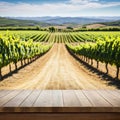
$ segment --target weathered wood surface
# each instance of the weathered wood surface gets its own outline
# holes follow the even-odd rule
[[[0,120],[17,120],[15,119],[20,120],[120,120],[120,114],[118,113],[0,113]]]
[[[1,90],[0,93],[0,112],[24,112],[38,112],[45,113],[43,112],[54,113],[61,113],[65,112],[65,113],[69,112],[74,113],[72,112],[81,113],[87,112],[94,113],[101,113],[99,112],[106,113],[112,113],[116,112],[119,113],[120,111],[120,90],[13,90],[9,91]]]

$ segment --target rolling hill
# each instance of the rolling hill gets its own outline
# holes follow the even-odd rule
[[[107,26],[120,26],[120,19],[119,17],[115,18],[114,17],[109,19],[110,18],[107,18],[103,17],[102,19],[97,17],[98,18],[94,17],[93,18],[87,17],[15,17],[9,18],[11,17],[4,18],[6,17],[0,17],[0,26],[7,27],[12,26],[16,27],[31,26],[39,26],[43,27],[56,26],[68,27],[69,26],[74,28],[75,27],[82,26],[84,25],[89,27],[96,28]]]
[[[120,20],[116,20],[118,21],[108,22],[102,23],[103,25],[112,26],[120,26]]]
[[[55,24],[59,25],[63,24],[61,25],[66,24],[82,24],[80,25],[93,23],[102,22],[109,22],[113,20],[109,19],[111,20],[103,18],[89,17],[61,17],[57,16],[59,17],[53,17],[47,16],[45,17],[14,17],[11,19],[26,20],[32,20],[36,21],[43,22],[51,24]]]
[[[42,22],[35,21],[31,20],[22,20],[14,19],[10,18],[0,17],[0,26],[4,26],[2,27],[6,26],[4,27],[11,26],[38,26],[36,25],[42,26],[46,26],[50,25],[50,24]]]

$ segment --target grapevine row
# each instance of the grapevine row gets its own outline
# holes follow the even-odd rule
[[[67,44],[68,48],[73,51],[73,52],[82,56],[84,56],[84,60],[88,61],[88,63],[91,59],[91,65],[93,64],[93,60],[96,60],[97,62],[97,69],[99,65],[99,62],[105,63],[106,67],[106,73],[108,73],[108,64],[115,65],[117,69],[116,76],[117,79],[119,75],[120,61],[120,37],[118,36],[117,38],[113,36],[109,37],[109,36],[106,37],[104,37],[104,41],[102,40],[97,40],[97,42],[95,43],[89,43],[76,46],[70,45],[72,44]]]
[[[23,61],[28,60],[28,62],[32,60],[33,58],[37,58],[38,57],[49,50],[52,45],[51,44],[47,45],[43,45],[39,42],[34,42],[32,41],[34,40],[30,39],[26,41],[20,40],[20,38],[15,36],[10,35],[6,35],[2,36],[1,34],[0,39],[0,80],[2,77],[2,73],[1,71],[2,67],[7,66],[9,64],[10,71],[11,71],[11,66],[10,64],[13,63],[14,63],[16,69],[17,71],[17,62],[20,61],[21,61],[21,65],[23,65]]]

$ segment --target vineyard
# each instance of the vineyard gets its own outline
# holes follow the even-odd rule
[[[36,31],[1,31],[0,34],[0,81],[1,79],[0,85],[0,89],[20,89],[18,88],[31,89],[92,89],[103,88],[107,89],[108,88],[112,89],[119,88],[120,70],[120,32],[58,32]],[[93,73],[86,68],[82,65],[83,62],[104,74],[112,79],[118,83],[117,85],[108,85],[110,80],[104,80],[107,78],[100,78],[100,76]],[[14,75],[18,75],[18,79],[13,79]],[[19,79],[23,75],[22,79],[27,79],[20,82]],[[82,63],[77,62],[76,58],[82,61]],[[34,71],[30,72],[31,68]],[[14,74],[14,72],[15,71],[18,73]],[[13,76],[9,76],[10,73]],[[28,70],[26,73],[26,69]],[[20,74],[22,71],[22,75]],[[4,76],[9,75],[6,77]]]
[[[115,65],[117,69],[116,76],[117,79],[119,75],[120,61],[120,36],[102,36],[102,38],[97,39],[96,43],[88,43],[77,46],[68,45],[68,48],[74,52],[75,53],[81,55],[81,58],[84,57],[83,59],[87,62],[89,63],[91,60],[91,66],[93,63],[93,59],[96,60],[97,64],[97,69],[99,66],[99,61],[105,63],[106,67],[106,74],[108,74],[108,64]]]

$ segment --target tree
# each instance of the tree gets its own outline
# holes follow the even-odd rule
[[[55,28],[53,27],[49,27],[49,31],[51,32],[55,32]]]
[[[68,26],[67,29],[72,30],[73,30],[73,28]]]

